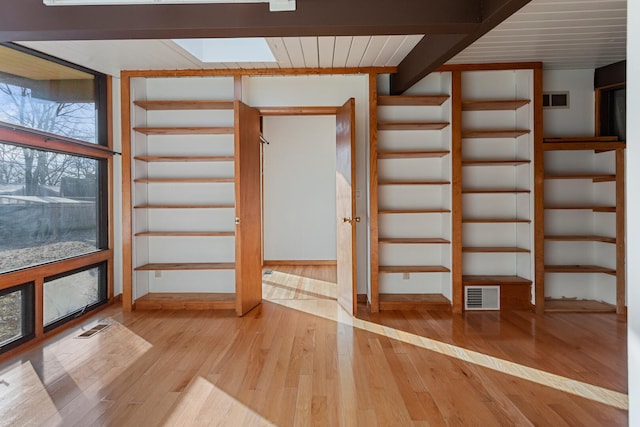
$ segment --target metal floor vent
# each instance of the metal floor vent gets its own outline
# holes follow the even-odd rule
[[[273,270],[264,270],[263,275],[271,275],[273,272]]]
[[[97,333],[102,331],[110,326],[110,324],[98,324],[86,331],[77,336],[76,338],[89,338]]]
[[[500,310],[500,286],[467,286],[465,289],[465,310]]]

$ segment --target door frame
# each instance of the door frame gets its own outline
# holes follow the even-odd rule
[[[298,106],[276,107],[264,106],[266,107],[255,107],[258,111],[262,120],[263,117],[276,116],[313,116],[330,115],[337,116],[338,110],[344,106],[342,105],[338,106]],[[262,221],[261,258],[262,266],[264,266],[264,191],[264,151],[261,151],[261,160],[262,164],[261,169],[262,206]],[[357,270],[357,259],[352,259],[352,265],[354,272],[354,277]],[[357,294],[357,281],[353,280],[354,294]],[[354,121],[351,126],[356,126]],[[351,154],[355,155],[355,152]],[[355,175],[355,166],[354,173]]]

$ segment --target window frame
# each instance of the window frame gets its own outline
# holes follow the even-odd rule
[[[33,281],[0,290],[0,297],[17,292],[23,292],[24,297],[21,302],[22,304],[21,310],[22,324],[26,325],[27,333],[23,333],[22,336],[6,343],[6,344],[0,346],[0,354],[17,347],[34,338],[35,336],[35,312],[34,308],[35,304],[35,284]]]

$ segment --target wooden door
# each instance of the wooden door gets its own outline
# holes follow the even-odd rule
[[[261,158],[260,127],[260,115],[258,111],[236,100],[235,105],[235,189],[236,223],[235,237],[236,311],[240,317],[262,302],[261,239],[261,192],[260,169]]]
[[[339,303],[349,314],[355,314],[357,309],[356,286],[356,226],[357,222],[355,200],[355,101],[352,97],[342,107],[338,108],[336,115],[336,183],[337,233],[337,294]]]

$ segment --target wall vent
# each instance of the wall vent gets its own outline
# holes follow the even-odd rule
[[[465,310],[500,310],[500,286],[465,286]]]
[[[545,109],[552,108],[569,108],[569,91],[560,92],[543,92],[543,106]]]

